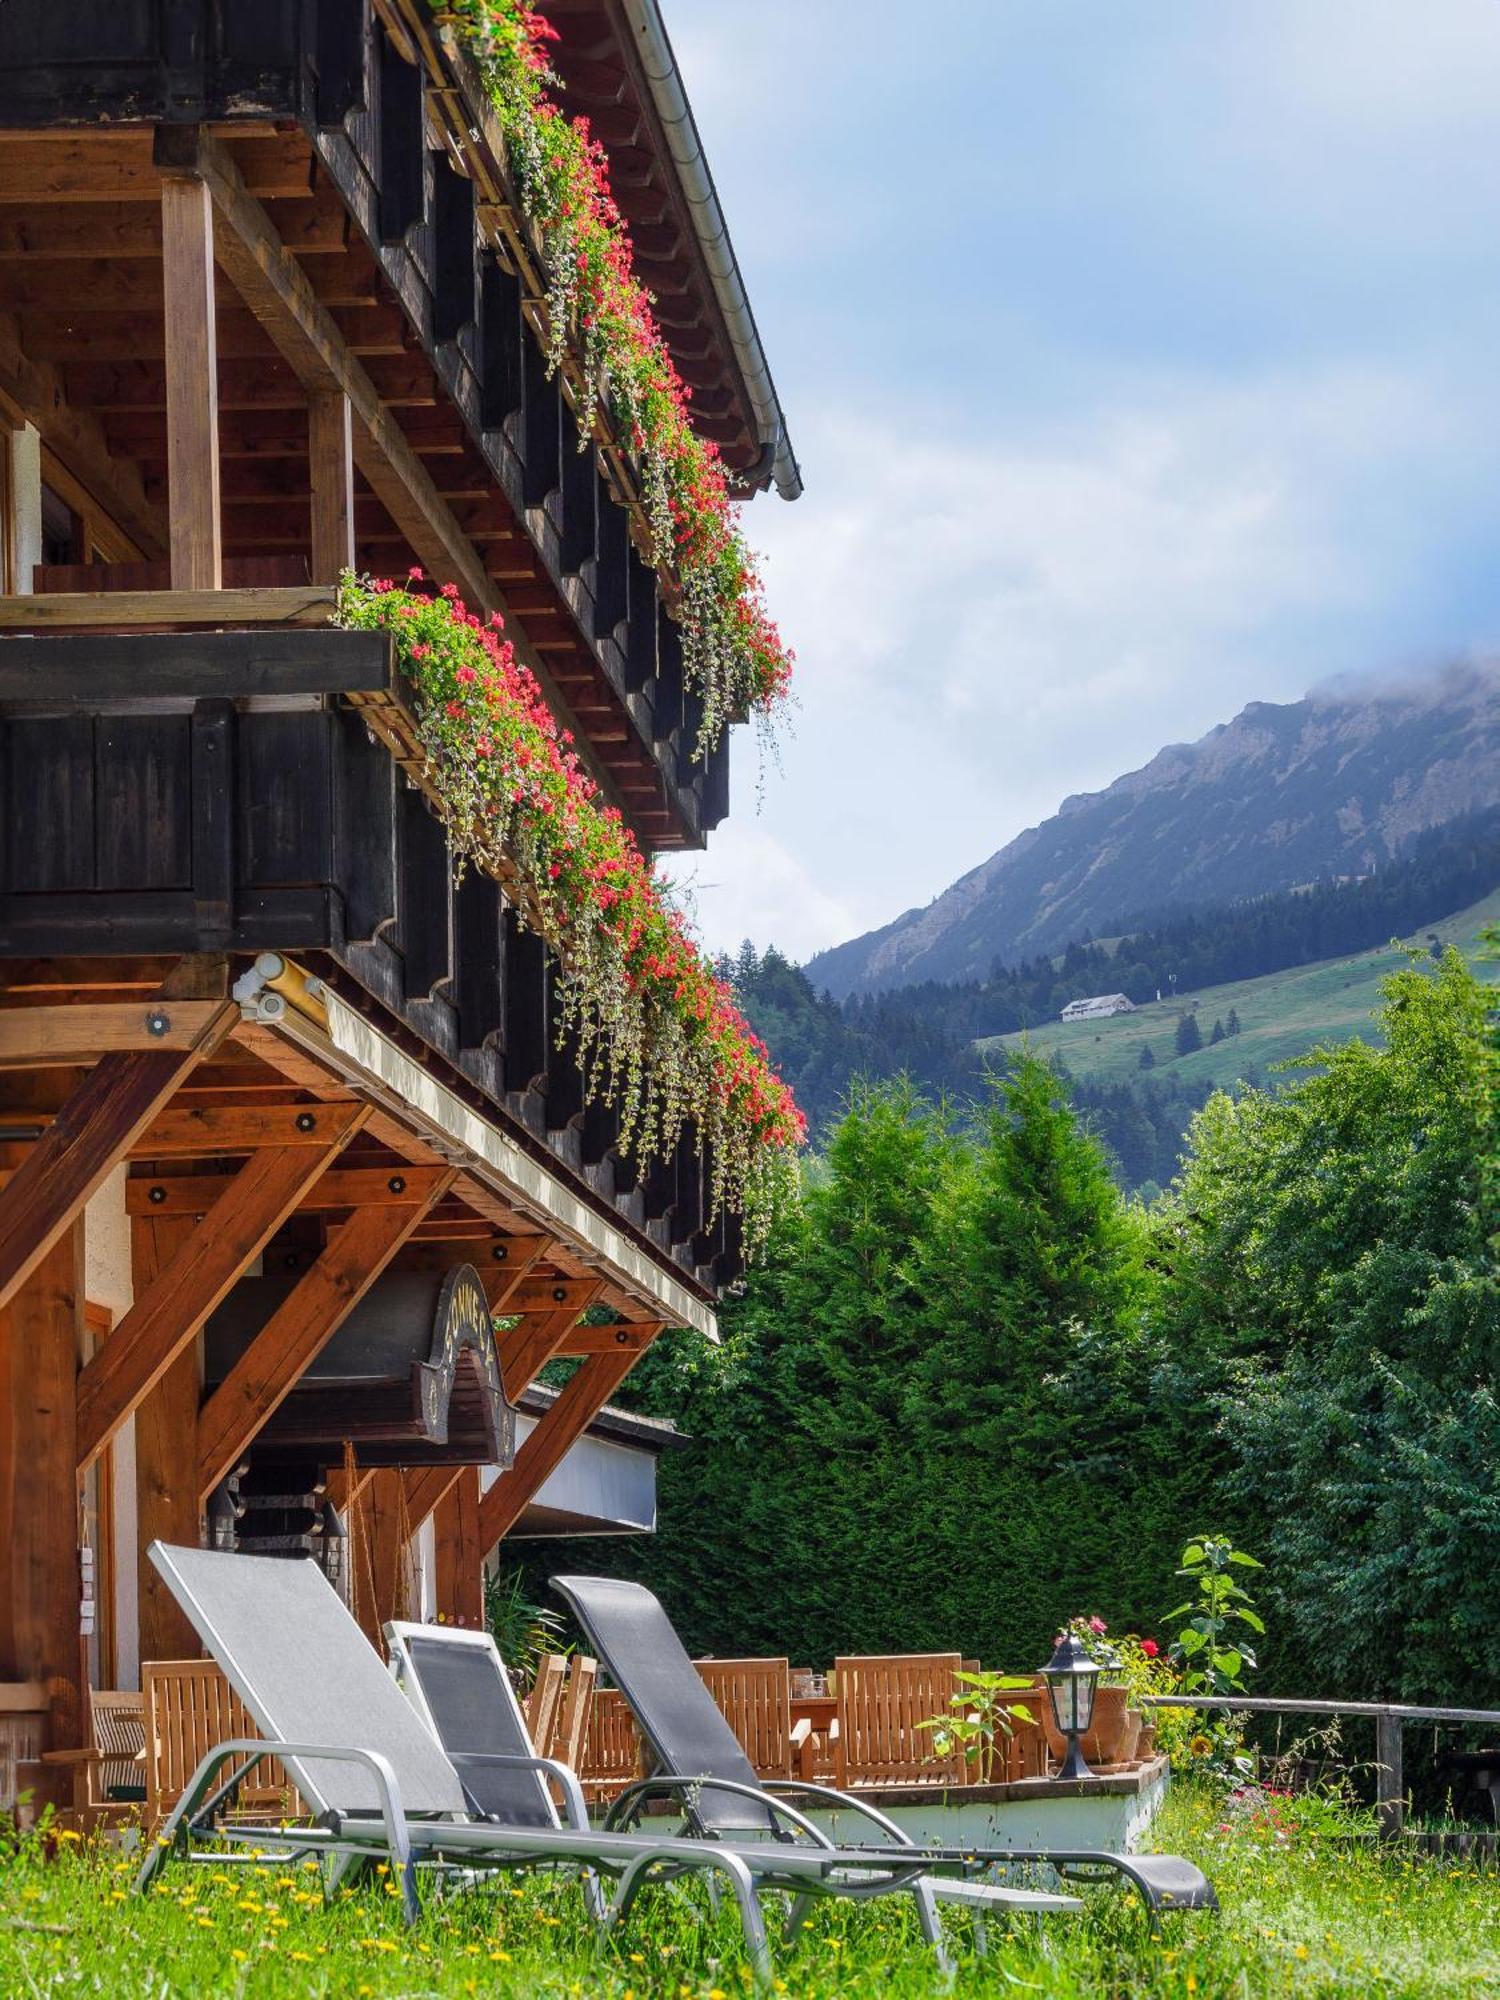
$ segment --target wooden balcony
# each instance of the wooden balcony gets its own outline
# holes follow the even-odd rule
[[[591,1095],[575,1051],[559,1038],[555,963],[500,884],[471,869],[458,885],[445,832],[422,787],[414,718],[388,636],[298,622],[326,616],[329,593],[306,590],[134,597],[114,630],[62,630],[0,641],[0,980],[6,959],[90,959],[205,953],[292,955],[337,993],[420,1048],[422,1060],[535,1148],[708,1292],[740,1272],[738,1230],[725,1216],[708,1227],[705,1164],[690,1133],[672,1159],[643,1173],[618,1150],[618,1122],[610,1106]],[[41,626],[83,600],[32,599]]]
[[[13,594],[330,580],[347,561],[372,574],[402,574],[411,563],[459,584],[477,611],[503,610],[510,635],[646,847],[697,846],[728,810],[728,746],[695,756],[701,710],[684,681],[678,629],[655,572],[631,457],[598,425],[581,435],[577,366],[547,377],[533,250],[512,209],[471,74],[414,29],[400,7],[354,0],[309,9],[254,0],[209,0],[173,10],[131,5],[61,10],[14,0],[0,10],[0,424],[23,418],[41,435],[45,472],[75,511],[74,549],[9,579]]]

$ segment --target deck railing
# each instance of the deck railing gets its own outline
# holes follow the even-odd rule
[[[1376,1731],[1377,1808],[1383,1837],[1399,1837],[1405,1825],[1402,1728],[1406,1722],[1500,1725],[1500,1710],[1302,1698],[1175,1696],[1141,1696],[1142,1706],[1231,1711],[1324,1715],[1374,1719]]]

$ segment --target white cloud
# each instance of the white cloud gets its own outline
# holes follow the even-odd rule
[[[734,815],[696,867],[698,913],[716,946],[748,935],[800,956],[919,904],[1072,792],[1104,784],[1170,741],[1195,736],[1251,699],[1293,699],[1330,667],[1368,662],[1368,630],[1419,545],[1411,540],[1413,457],[1447,443],[1454,425],[1440,394],[1372,367],[1350,366],[1229,386],[1165,382],[1038,440],[983,442],[828,408],[801,431],[817,476],[795,508],[761,502],[747,524],[766,550],[769,596],[799,652],[800,716],[759,822],[738,766]]]
[[[818,882],[814,863],[792,853],[756,816],[748,800],[713,838],[710,851],[663,857],[658,867],[674,883],[708,950],[733,952],[745,938],[774,944],[798,961],[835,939],[854,934],[879,918],[836,896]]]

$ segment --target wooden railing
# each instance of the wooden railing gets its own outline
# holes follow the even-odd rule
[[[1500,1725],[1500,1711],[1493,1710],[1304,1698],[1178,1696],[1142,1696],[1142,1706],[1225,1710],[1233,1712],[1321,1715],[1372,1719],[1375,1723],[1377,1806],[1382,1834],[1389,1839],[1401,1835],[1405,1821],[1402,1729],[1406,1722]]]

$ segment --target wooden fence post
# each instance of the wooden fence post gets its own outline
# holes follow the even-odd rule
[[[1376,1762],[1378,1815],[1382,1839],[1398,1838],[1403,1831],[1405,1806],[1403,1776],[1402,1717],[1382,1711],[1376,1718]]]

